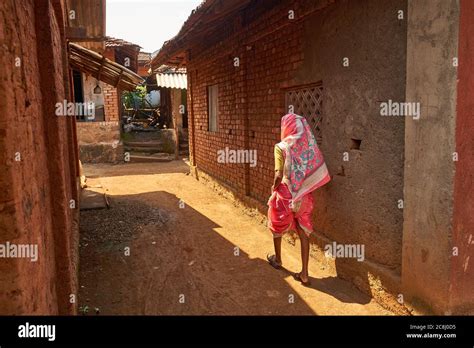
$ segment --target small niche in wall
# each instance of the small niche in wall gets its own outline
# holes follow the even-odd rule
[[[350,149],[353,150],[360,150],[361,143],[362,141],[361,139],[351,138],[351,142]]]
[[[341,165],[338,169],[336,173],[336,175],[341,176],[346,176],[345,173],[345,169],[343,165]]]

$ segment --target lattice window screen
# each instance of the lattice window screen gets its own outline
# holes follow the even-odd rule
[[[323,88],[321,84],[316,86],[306,87],[287,91],[285,97],[287,110],[289,110],[290,106],[293,106],[293,113],[304,116],[312,129],[318,143],[321,144],[322,138],[321,130],[322,116],[322,96]]]

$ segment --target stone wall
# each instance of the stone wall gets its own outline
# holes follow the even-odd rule
[[[80,158],[83,163],[117,163],[123,161],[124,157],[123,147],[120,136],[120,125],[118,121],[111,121],[109,122],[78,122],[77,127],[79,146]]]
[[[474,314],[474,274],[468,260],[474,257],[472,234],[474,208],[472,170],[474,163],[472,154],[474,125],[472,120],[473,90],[472,64],[474,31],[473,20],[474,8],[471,1],[442,0],[410,1],[409,18],[407,68],[407,100],[419,101],[423,107],[420,119],[407,121],[405,143],[405,195],[402,284],[405,301],[414,308],[439,314]]]

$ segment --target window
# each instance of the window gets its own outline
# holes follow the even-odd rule
[[[288,111],[305,117],[313,132],[318,143],[321,144],[322,138],[321,130],[322,118],[322,96],[323,88],[321,84],[295,88],[287,91],[285,97],[286,107]]]
[[[216,132],[218,129],[218,85],[211,85],[213,86],[208,86],[207,92],[208,102],[208,119],[209,117],[208,124],[208,130],[211,132]]]

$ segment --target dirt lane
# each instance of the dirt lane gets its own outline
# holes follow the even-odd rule
[[[81,211],[80,283],[80,306],[89,308],[89,315],[93,315],[96,306],[102,314],[216,314],[333,315],[344,314],[349,315],[391,314],[347,282],[337,278],[314,260],[310,259],[311,288],[305,288],[293,279],[289,272],[299,271],[299,246],[283,245],[283,260],[286,270],[276,271],[265,260],[266,254],[272,251],[272,237],[265,227],[246,215],[229,200],[224,198],[186,174],[188,168],[182,161],[165,163],[139,163],[113,166],[105,165],[84,166],[91,185],[100,184],[107,191],[112,209]]]

